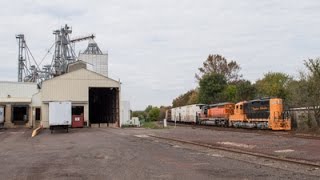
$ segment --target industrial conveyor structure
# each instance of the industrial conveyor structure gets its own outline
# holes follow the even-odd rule
[[[36,82],[40,85],[43,80],[49,79],[63,74],[67,72],[68,65],[76,61],[77,57],[75,51],[75,43],[86,40],[93,40],[96,36],[92,34],[71,39],[70,35],[72,32],[72,28],[67,25],[52,32],[55,37],[55,41],[46,54],[39,63],[35,59],[30,50],[26,42],[24,34],[19,34],[15,36],[18,41],[18,82]],[[40,66],[44,60],[54,47],[53,54],[51,64],[42,65],[42,69]]]

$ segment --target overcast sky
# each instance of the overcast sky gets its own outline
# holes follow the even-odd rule
[[[17,81],[17,42],[14,36],[19,33],[24,33],[29,47],[37,60],[40,61],[54,41],[53,30],[58,29],[66,23],[72,27],[74,36],[86,35],[93,32],[96,36],[96,41],[102,50],[109,52],[109,74],[111,78],[122,81],[122,99],[130,101],[133,110],[144,109],[148,104],[157,105],[170,105],[173,98],[197,86],[194,75],[199,67],[209,54],[220,54],[229,59],[235,60],[241,65],[244,78],[254,81],[260,78],[269,71],[278,72],[284,72],[295,76],[303,67],[303,59],[319,57],[320,43],[320,1],[316,0],[210,0],[121,0],[91,0],[87,1],[73,0],[13,0],[7,1],[1,0],[0,5],[0,80]],[[86,48],[87,42],[82,42],[76,45],[77,52]],[[51,62],[52,55],[51,53],[45,62]]]

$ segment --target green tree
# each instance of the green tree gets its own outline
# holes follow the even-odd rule
[[[254,86],[253,86],[250,81],[246,80],[239,80],[228,84],[224,90],[223,91],[223,96],[221,100],[223,101],[236,102],[247,100],[250,100],[256,97],[255,93],[256,93]]]
[[[240,80],[234,83],[236,86],[236,102],[240,101],[249,100],[256,98],[256,90],[254,85],[252,85],[250,81],[246,80]]]
[[[256,88],[258,92],[258,96],[263,97],[277,97],[285,99],[289,96],[288,88],[287,90],[288,85],[292,79],[290,76],[284,73],[276,72],[270,72],[266,74],[265,74],[263,79],[257,81],[256,84]]]
[[[141,120],[146,120],[147,116],[147,113],[144,111],[133,111],[132,113],[132,117],[137,117]]]
[[[320,77],[320,58],[316,58],[318,59],[309,59],[304,61],[304,65],[306,66],[309,71],[309,77]]]
[[[211,74],[219,74],[223,75],[226,80],[226,81],[230,82],[238,80],[242,75],[239,74],[241,68],[240,67],[236,62],[231,60],[230,62],[224,57],[220,55],[216,54],[217,55],[209,55],[207,59],[203,62],[203,66],[199,68],[198,67],[199,73],[195,74],[196,79],[199,81],[206,75]]]
[[[148,112],[154,107],[152,105],[148,105],[145,110],[144,112],[146,113],[150,113]]]
[[[172,103],[173,107],[186,106],[184,105],[194,104],[198,102],[198,94],[197,90],[191,90],[187,92],[174,99]]]
[[[222,95],[223,93],[223,97],[222,100],[225,101],[232,102],[236,102],[237,100],[237,86],[232,84],[228,84],[230,85],[227,85],[225,89],[224,88]]]
[[[311,106],[314,112],[314,117],[317,123],[318,127],[320,127],[320,80],[320,59],[318,58],[316,59],[309,59],[304,61],[304,64],[308,70],[305,80],[306,80],[308,89],[307,90],[307,101],[309,106]]]
[[[200,89],[199,87],[199,102],[202,103],[215,103],[220,102],[222,96],[222,92],[226,86],[227,84],[227,82],[223,74],[217,74],[211,73],[213,74],[205,74],[199,82]]]
[[[302,107],[306,107],[310,105],[309,102],[308,85],[309,87],[308,82],[303,74],[300,78],[299,80],[292,80],[288,85],[289,95],[287,99],[287,102],[290,107],[295,107],[297,108]]]
[[[158,107],[154,107],[149,111],[147,120],[150,121],[155,121],[159,120],[160,114],[160,109]]]
[[[189,105],[193,104],[197,104],[199,100],[199,93],[197,88],[196,90],[192,91],[191,95],[190,93],[189,99],[187,103]]]

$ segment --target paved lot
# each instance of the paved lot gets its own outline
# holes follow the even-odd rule
[[[307,139],[295,137],[281,136],[280,132],[278,137],[272,133],[269,134],[271,135],[254,133],[250,132],[246,133],[245,131],[241,132],[225,131],[217,131],[213,130],[203,129],[188,127],[178,127],[165,132],[161,132],[160,136],[173,138],[196,142],[221,146],[239,149],[247,151],[256,152],[277,156],[290,158],[299,159],[310,161],[320,164],[320,139]]]
[[[84,129],[72,129],[70,133],[59,132],[52,134],[47,130],[34,138],[30,138],[31,130],[22,129],[6,130],[0,132],[0,162],[1,166],[0,171],[1,179],[185,179],[300,179],[320,179],[315,175],[308,175],[309,171],[295,172],[254,163],[232,158],[232,157],[217,151],[213,151],[164,142],[145,136],[148,134],[164,134],[173,133],[173,129],[165,130],[123,129],[114,129],[86,128]]]

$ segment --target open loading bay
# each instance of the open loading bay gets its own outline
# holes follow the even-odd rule
[[[93,124],[108,123],[106,124],[118,122],[119,117],[119,89],[117,88],[95,88],[91,87],[90,89],[89,87],[89,115],[90,123]]]
[[[28,120],[28,113],[29,107],[26,105],[15,105],[13,106],[12,107],[12,122],[15,124],[25,124]]]

